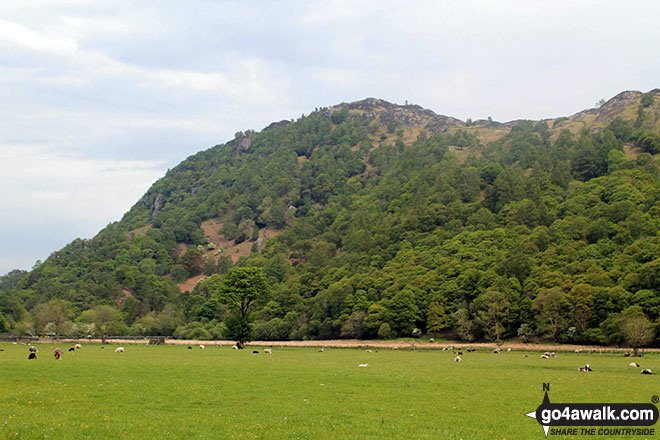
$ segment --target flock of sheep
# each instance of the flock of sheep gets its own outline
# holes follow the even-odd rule
[[[29,350],[28,360],[38,359],[37,358],[38,349],[34,346],[30,346],[28,350]],[[53,353],[56,360],[60,360],[63,355],[63,350],[58,347],[53,347]],[[69,348],[68,351],[71,352],[82,349],[82,345],[78,343]],[[117,347],[115,350],[116,353],[124,353],[124,347]],[[105,347],[101,347],[102,349]]]
[[[546,359],[558,357],[556,352],[546,352],[540,356],[542,359]],[[578,366],[578,372],[591,372],[593,371],[589,364],[585,364],[584,366]],[[463,353],[459,348],[458,355],[454,358],[454,362],[461,362]],[[652,369],[644,369],[639,373],[648,375],[652,374]],[[641,366],[635,362],[631,362],[628,367],[638,368]],[[493,350],[494,354],[499,354],[501,351],[500,347]],[[628,353],[624,353],[624,358],[631,355]],[[576,355],[581,352],[580,350],[575,350]],[[446,349],[449,350],[453,350],[453,346]],[[511,352],[511,348],[507,348],[507,352]],[[466,351],[471,351],[469,347]],[[445,351],[445,347],[441,350]],[[527,355],[523,355],[523,357],[527,357]]]
[[[462,362],[463,351],[460,348],[456,351],[453,346],[448,347],[443,347],[441,351],[448,351],[450,350],[458,354],[453,360],[457,363]],[[30,345],[28,360],[37,359],[38,348]],[[62,359],[63,351],[61,348],[54,347],[53,353],[56,360]],[[546,359],[558,357],[556,352],[545,352],[540,358]],[[593,371],[589,364],[578,367],[578,372],[591,372]],[[81,349],[82,345],[78,343],[73,347],[69,348],[70,352]],[[640,374],[644,374],[648,375],[652,374],[652,370],[647,368],[641,370]],[[120,346],[115,349],[115,353],[124,353],[124,347]],[[628,367],[639,368],[639,364],[635,362],[631,362]],[[267,348],[262,351],[267,354],[272,354],[272,348]],[[502,350],[498,347],[493,350],[493,354],[499,354]],[[357,367],[368,367],[369,363],[361,363]],[[205,345],[201,344],[198,347],[204,351]],[[475,351],[469,347],[464,351],[469,352]],[[258,354],[259,350],[253,350],[252,354]],[[238,345],[234,345],[232,349],[239,349]],[[373,351],[367,348],[365,352],[370,353]],[[624,353],[624,358],[631,355],[628,353]],[[321,348],[317,352],[323,352],[325,348]],[[580,350],[575,350],[575,354],[580,353]],[[511,352],[511,347],[505,351]],[[192,349],[192,346],[188,346],[187,349]],[[398,346],[392,349],[397,350]],[[527,357],[527,355],[522,356]]]

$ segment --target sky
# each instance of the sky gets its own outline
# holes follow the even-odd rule
[[[575,114],[625,90],[647,91],[660,86],[660,25],[660,2],[654,1],[426,1],[401,2],[397,0],[323,1],[80,1],[38,0],[0,3],[0,260],[0,275],[14,269],[26,270],[76,238],[91,238],[109,223],[117,221],[165,172],[192,154],[232,139],[236,131],[260,130],[273,121],[297,118],[318,108],[373,97],[401,104],[407,101],[460,120],[492,117],[495,121],[547,118]]]

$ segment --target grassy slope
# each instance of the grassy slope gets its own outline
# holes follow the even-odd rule
[[[535,410],[542,400],[542,382],[551,382],[550,400],[560,402],[649,402],[658,382],[655,376],[643,376],[628,366],[629,360],[620,356],[560,354],[557,358],[544,360],[535,352],[524,358],[521,351],[494,355],[489,352],[465,353],[463,363],[452,363],[453,353],[436,351],[380,351],[369,354],[361,350],[326,349],[322,354],[315,349],[283,348],[270,355],[210,347],[203,351],[179,346],[127,346],[125,354],[115,354],[112,346],[89,345],[73,354],[66,352],[62,361],[53,360],[48,344],[41,346],[38,361],[27,361],[27,347],[0,343],[0,389],[0,438],[136,438],[297,438],[324,439],[371,438],[471,439],[482,438],[543,438],[540,426],[522,414]],[[641,366],[660,371],[660,355],[650,355],[640,360]],[[595,370],[592,374],[578,374],[576,368],[589,362]],[[369,362],[369,368],[357,368],[362,362]]]

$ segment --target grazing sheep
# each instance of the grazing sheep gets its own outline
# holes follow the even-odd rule
[[[444,346],[442,349],[443,352],[447,350],[446,349]]]
[[[640,365],[634,362],[631,362],[629,365],[629,367],[636,367],[636,368],[640,367]]]
[[[466,352],[471,352],[475,350],[469,347],[466,349]]]
[[[582,353],[581,352],[581,350],[577,349],[573,352],[576,354]]]
[[[370,353],[373,351],[369,349],[368,349],[366,350],[365,351],[365,352]]]
[[[76,351],[75,350],[75,348],[73,347],[71,347],[67,350],[70,352]]]
[[[29,360],[33,359],[37,359],[36,353],[34,352],[30,352],[28,358]]]
[[[239,349],[237,345],[233,345],[232,348],[233,349],[238,350]]]
[[[558,355],[554,352],[551,352],[551,357],[555,357]]]
[[[511,348],[507,348],[506,352],[507,350],[507,352],[511,352]]]
[[[645,369],[641,370],[640,374],[646,374],[650,375],[652,374],[652,370],[650,369]]]
[[[119,347],[115,349],[115,353],[123,353],[124,351],[124,347]]]
[[[80,349],[82,348],[81,344],[77,343],[79,344],[75,344],[75,349]]]
[[[253,352],[251,353],[255,354],[259,354],[259,351],[257,350],[253,350]]]
[[[201,344],[199,345],[200,349],[204,350],[205,349],[205,345]]]
[[[188,350],[192,350],[192,347],[190,346],[187,347]]]
[[[29,352],[33,353],[37,353],[38,351],[36,347],[32,346],[29,347]]]
[[[455,347],[451,346],[446,349],[448,350],[452,350],[453,352],[454,348]]]
[[[399,348],[395,346],[395,347],[392,348],[392,350],[398,350]]]
[[[495,348],[493,351],[494,354],[499,354],[501,350],[499,348]]]
[[[623,356],[626,357],[630,357],[631,355],[631,353],[629,352],[624,352]]]
[[[272,349],[264,349],[264,353],[268,354],[272,354]]]
[[[103,349],[106,347],[102,346],[99,348]]]
[[[368,363],[364,363],[366,364],[359,364],[359,367],[368,367]]]
[[[317,351],[319,352],[324,352],[324,348],[322,348]]]
[[[541,358],[546,359],[550,358],[549,357],[547,354],[543,354],[541,357]]]
[[[589,364],[584,365],[586,366],[578,367],[578,371],[581,372],[591,372],[592,370]]]
[[[55,359],[57,360],[61,359],[63,352],[63,350],[59,348],[54,348],[53,350]]]
[[[458,355],[462,356],[464,354],[462,353],[464,352],[460,351],[459,350]]]
[[[461,362],[462,360],[463,359],[459,356],[457,356],[454,358],[454,362]]]
[[[434,338],[430,338],[429,341],[429,343],[434,343],[435,342]]]

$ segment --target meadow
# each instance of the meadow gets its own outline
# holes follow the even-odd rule
[[[220,347],[152,346],[125,345],[125,353],[114,353],[115,345],[86,345],[73,353],[65,351],[62,361],[55,361],[49,344],[38,345],[38,359],[28,361],[27,346],[2,342],[0,356],[0,439],[175,439],[543,439],[543,431],[536,421],[523,415],[536,409],[543,399],[542,383],[551,383],[550,398],[552,402],[649,402],[660,390],[657,376],[640,375],[621,354],[560,353],[556,358],[542,359],[539,352],[464,352],[462,363],[453,363],[454,353],[435,350],[375,350],[369,353],[362,349],[274,348],[272,354],[252,354],[253,346],[241,351]],[[644,368],[660,371],[660,354],[649,354],[637,360]],[[592,364],[593,373],[578,373],[577,366]],[[362,363],[370,364],[365,369],[357,366]],[[59,344],[66,350],[71,345]]]

